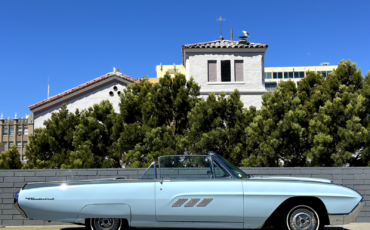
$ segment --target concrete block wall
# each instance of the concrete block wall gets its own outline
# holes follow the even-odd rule
[[[137,179],[144,173],[145,169],[74,169],[72,170],[0,170],[0,226],[42,225],[60,225],[69,223],[57,222],[50,222],[39,220],[32,220],[24,219],[14,207],[14,193],[22,188],[25,183],[32,182],[64,181],[73,180],[81,180],[120,177],[124,177],[127,179]],[[342,184],[355,189],[364,195],[366,202],[362,211],[356,219],[356,222],[370,222],[370,167],[342,168],[261,168],[256,167],[252,168],[240,168],[245,172],[249,174],[265,176],[281,176],[310,177],[330,179],[335,183]],[[193,170],[189,170],[190,175]],[[187,173],[183,170],[182,174]]]

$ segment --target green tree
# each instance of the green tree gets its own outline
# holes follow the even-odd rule
[[[76,127],[80,122],[80,117],[81,115],[78,109],[74,113],[70,113],[67,108],[66,104],[63,104],[58,112],[53,112],[50,119],[44,121],[44,127],[35,129],[34,134],[29,136],[29,142],[26,148],[27,164],[23,167],[26,169],[31,169],[66,168],[69,162],[70,153],[75,150],[73,143],[73,138]]]
[[[246,153],[242,162],[244,166],[279,166],[282,162],[286,166],[305,166],[306,161],[305,156],[306,149],[304,135],[305,130],[302,125],[307,116],[305,112],[302,108],[302,102],[298,96],[298,91],[293,81],[279,83],[278,87],[276,91],[267,93],[263,95],[262,107],[255,115],[252,122],[245,128],[247,146]]]
[[[104,100],[99,104],[95,104],[86,110],[83,110],[81,114],[79,123],[75,128],[73,139],[73,143],[74,151],[70,151],[69,164],[65,167],[72,168],[102,168],[121,167],[121,162],[122,155],[111,150],[111,146],[115,141],[112,137],[114,121],[115,116],[117,116],[112,105],[108,100]]]
[[[13,145],[11,149],[8,150],[1,153],[0,156],[0,169],[18,169],[22,168],[22,164],[20,160],[20,155],[17,149],[17,145]]]
[[[201,100],[191,111],[188,116],[190,123],[190,131],[187,136],[188,145],[191,152],[197,154],[202,154],[203,151],[213,151],[221,155],[233,163],[239,166],[246,149],[246,136],[244,130],[247,125],[251,122],[256,112],[255,107],[243,110],[243,104],[240,99],[240,94],[238,90],[236,90],[227,97],[223,91],[218,97],[213,93],[210,94],[206,100]]]
[[[331,73],[326,78],[316,73],[308,72],[306,78],[302,79],[298,88],[290,81],[285,83],[281,82],[275,92],[271,92],[264,95],[261,110],[257,111],[252,123],[245,130],[247,137],[247,152],[243,157],[243,165],[248,166],[340,166],[348,164],[352,166],[363,165],[369,165],[369,148],[370,142],[369,131],[369,117],[370,89],[368,77],[364,80],[360,70],[356,68],[356,64],[343,60],[338,65],[337,69]]]
[[[191,77],[188,82],[183,74],[177,73],[172,80],[168,72],[163,78],[161,78],[159,84],[151,84],[146,77],[139,83],[132,84],[127,87],[121,95],[120,109],[120,113],[116,119],[120,123],[117,123],[118,127],[114,127],[114,136],[119,136],[116,143],[113,144],[112,148],[116,152],[124,154],[123,161],[127,167],[146,167],[151,161],[156,160],[159,155],[168,153],[175,154],[183,154],[186,149],[183,136],[189,129],[188,113],[195,105],[200,100],[198,99],[200,88]],[[164,140],[160,141],[161,137]]]

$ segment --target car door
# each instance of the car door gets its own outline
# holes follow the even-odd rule
[[[229,174],[221,172],[223,169],[214,171],[219,173],[220,178],[214,178],[214,173],[204,172],[200,173],[201,170],[198,170],[198,175],[193,172],[187,172],[187,179],[174,179],[172,178],[156,181],[155,194],[156,198],[156,221],[184,221],[195,222],[199,221],[206,222],[224,222],[243,223],[243,190],[241,180],[237,179],[232,179]],[[207,175],[205,179],[194,179],[201,175]],[[175,172],[171,172],[177,175],[182,174]],[[229,177],[230,179],[222,179]]]

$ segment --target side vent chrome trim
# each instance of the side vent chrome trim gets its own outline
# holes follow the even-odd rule
[[[214,199],[212,198],[205,198],[196,206],[199,207],[205,207]]]
[[[173,207],[180,207],[189,199],[181,199],[181,198],[177,200],[172,206]]]
[[[193,198],[188,202],[186,203],[184,207],[192,207],[198,202],[199,202],[200,199],[198,198]]]

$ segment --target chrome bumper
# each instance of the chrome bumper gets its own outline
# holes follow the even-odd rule
[[[22,216],[22,217],[27,218],[27,217],[23,210],[20,208],[18,203],[19,193],[21,190],[20,190],[16,192],[14,198],[14,204],[15,208],[19,211]]]
[[[365,199],[363,198],[352,211],[348,214],[330,215],[329,214],[330,225],[344,225],[353,222],[360,212],[365,204]]]

